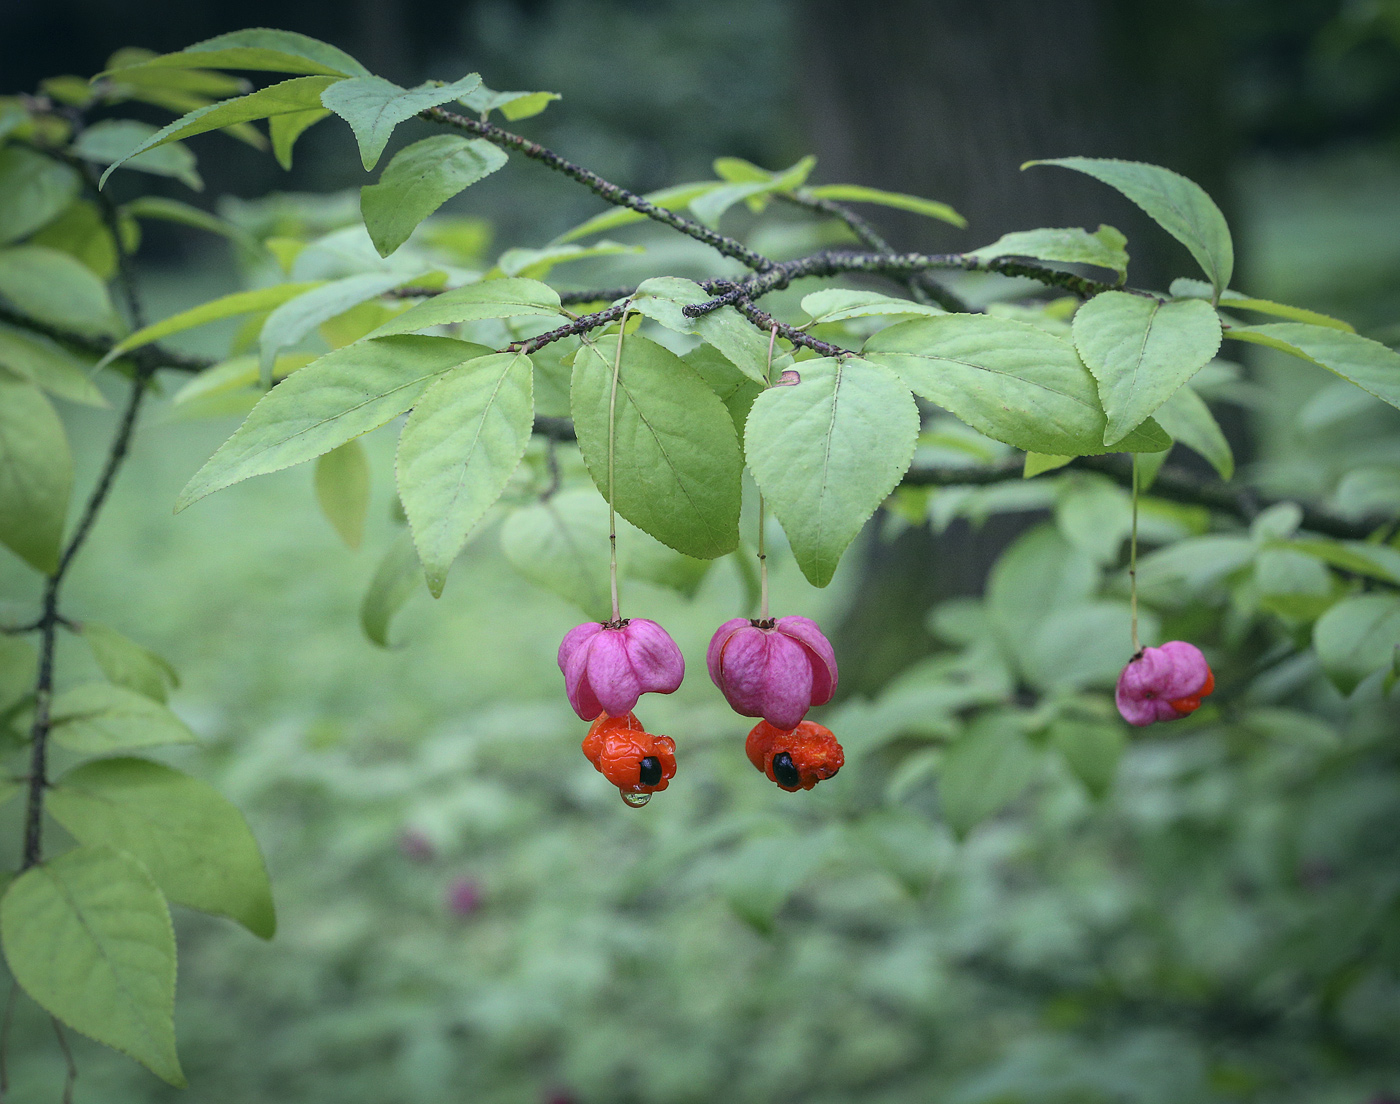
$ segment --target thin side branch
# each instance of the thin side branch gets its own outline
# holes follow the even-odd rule
[[[0,322],[50,338],[82,353],[99,357],[105,355],[115,343],[109,339],[79,333],[38,320],[0,304]],[[131,362],[148,377],[158,370],[166,369],[196,374],[211,366],[215,361],[180,353],[153,343],[124,353],[119,360]]]

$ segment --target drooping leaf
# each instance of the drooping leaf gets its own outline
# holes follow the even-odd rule
[[[558,293],[545,284],[533,279],[516,277],[487,280],[442,292],[398,315],[371,332],[371,338],[407,333],[435,326],[475,320],[537,315],[563,318]]]
[[[966,219],[947,204],[901,193],[896,193],[859,185],[829,184],[802,189],[804,194],[840,202],[870,203],[911,212],[940,220],[961,228],[967,226]]]
[[[82,844],[112,846],[138,859],[170,901],[216,915],[229,917],[265,940],[275,933],[276,922],[270,884],[258,845],[240,811],[210,784],[158,763],[139,758],[109,758],[86,763],[66,773],[53,787],[46,802],[49,813]]]
[[[1225,337],[1262,345],[1285,352],[1329,370],[1392,406],[1400,407],[1400,354],[1377,341],[1330,327],[1303,323],[1285,322],[1246,327],[1236,326],[1225,331]]]
[[[1115,271],[1120,285],[1126,278],[1129,258],[1126,248],[1127,238],[1114,227],[1101,224],[1095,233],[1080,228],[1044,229],[1008,233],[990,245],[972,251],[966,255],[985,261],[1000,257],[1019,256],[1050,262],[1084,264]]]
[[[1228,480],[1233,476],[1234,460],[1230,445],[1204,400],[1189,386],[1183,386],[1155,411],[1154,418],[1173,439],[1197,452],[1211,464],[1223,479]]]
[[[190,480],[177,499],[177,512],[210,493],[255,475],[270,473],[312,459],[382,425],[407,410],[440,374],[490,350],[450,338],[422,336],[396,336],[365,341],[329,353],[293,374],[265,395],[238,429]]]
[[[0,244],[7,244],[27,236],[57,217],[77,196],[81,188],[81,179],[73,168],[40,153],[22,146],[9,145],[0,149]]]
[[[635,334],[625,340],[616,390],[615,505],[617,512],[664,544],[697,558],[708,559],[727,553],[737,545],[742,461],[733,423],[726,408],[691,367],[668,350]],[[606,497],[609,487],[609,416],[617,335],[583,347],[576,356],[572,382],[572,413],[581,451],[593,480]]]
[[[25,245],[0,250],[0,295],[7,299],[21,312],[39,321],[84,334],[104,335],[116,333],[121,326],[105,285],[92,271],[69,254],[39,245]]]
[[[1233,244],[1228,226],[1218,207],[1200,186],[1171,170],[1150,164],[1123,160],[1068,157],[1027,162],[1022,168],[1038,165],[1055,165],[1072,169],[1094,177],[1119,191],[1143,210],[1189,250],[1209,278],[1217,296],[1229,286],[1234,264]]]
[[[1350,694],[1362,680],[1378,670],[1391,668],[1397,661],[1397,650],[1400,646],[1400,598],[1392,594],[1368,594],[1347,599],[1334,605],[1318,619],[1313,630],[1313,642],[1326,674],[1343,694]]]
[[[393,618],[418,588],[423,578],[423,573],[410,532],[404,531],[395,538],[378,566],[362,601],[360,613],[361,626],[367,638],[381,647],[389,647],[389,627]]]
[[[360,547],[369,504],[370,488],[370,469],[363,447],[358,439],[353,439],[320,456],[316,463],[314,481],[316,496],[323,513],[349,548],[355,550]]]
[[[284,171],[290,171],[292,166],[292,154],[296,142],[304,131],[332,114],[328,109],[317,107],[304,110],[278,114],[270,117],[268,121],[269,132],[275,158]]]
[[[351,56],[325,42],[294,32],[265,28],[250,28],[221,35],[192,45],[179,52],[150,57],[133,66],[107,70],[105,74],[124,81],[133,77],[133,69],[225,69],[347,76],[368,76],[368,70]]]
[[[62,346],[46,337],[0,323],[0,367],[34,383],[56,397],[90,406],[107,407],[108,402],[89,377],[87,365]]]
[[[779,191],[793,191],[801,186],[816,164],[816,158],[808,155],[787,169],[772,173],[742,161],[752,171],[743,179],[705,192],[689,201],[689,209],[696,218],[707,226],[716,226],[725,212],[737,202],[748,201],[751,209],[761,210],[769,195]],[[735,158],[724,158],[716,163],[716,170],[739,161]]]
[[[531,435],[533,423],[533,367],[528,355],[506,352],[471,360],[441,378],[420,397],[401,434],[397,455],[398,490],[432,594],[440,596],[448,570],[473,529],[500,496],[520,462]]]
[[[633,302],[636,310],[676,332],[697,336],[716,349],[750,379],[758,383],[765,383],[769,340],[732,307],[726,306],[694,318],[685,316],[683,306],[709,300],[713,297],[693,281],[672,277],[658,277],[644,281],[638,288]]]
[[[382,172],[379,183],[361,188],[361,208],[366,228],[380,255],[386,257],[406,241],[416,227],[447,200],[506,164],[508,157],[502,150],[483,139],[470,140],[457,135],[439,135],[415,143],[398,152]]]
[[[194,743],[197,738],[179,718],[162,703],[127,687],[98,682],[79,684],[55,696],[51,709],[52,736],[56,742],[73,751],[95,754],[180,743]]]
[[[1078,309],[1073,320],[1073,337],[1080,356],[1098,382],[1098,392],[1108,419],[1103,439],[1105,445],[1114,445],[1146,419],[1214,356],[1221,342],[1220,320],[1210,304],[1201,300],[1162,301],[1154,298],[1114,291],[1095,296]]]
[[[1319,538],[1279,541],[1281,546],[1305,553],[1343,570],[1361,576],[1380,579],[1400,587],[1400,551],[1388,545],[1362,541],[1337,541]]]
[[[164,197],[154,196],[140,196],[121,207],[122,214],[138,219],[152,219],[177,223],[219,235],[240,246],[252,251],[261,249],[257,239],[242,228],[224,219],[186,203]]]
[[[36,1002],[68,1026],[132,1057],[174,1086],[186,1085],[176,1054],[173,1019],[176,961],[175,939],[166,904],[150,874],[133,857],[107,846],[83,846],[27,870],[12,881],[0,903],[0,935],[13,977]]]
[[[111,163],[100,178],[100,186],[104,186],[111,173],[134,157],[169,142],[237,124],[287,113],[301,112],[321,106],[320,96],[324,90],[334,85],[340,78],[327,76],[303,76],[280,82],[244,96],[197,108],[152,134]]]
[[[1030,784],[1039,765],[1039,757],[1017,726],[1014,718],[1006,714],[991,713],[980,716],[963,736],[951,745],[943,758],[938,780],[939,801],[944,818],[957,836],[964,837],[975,826],[1014,801]]]
[[[472,91],[482,82],[479,74],[470,74],[460,80],[447,84],[428,82],[409,90],[377,76],[367,75],[341,81],[325,89],[321,96],[321,104],[343,118],[355,132],[364,168],[368,170],[375,166],[395,127],[423,110],[440,105]]]
[[[561,245],[594,234],[612,230],[636,222],[643,221],[648,217],[635,209],[614,206],[568,231],[554,240],[554,245]],[[672,211],[682,210],[698,197],[724,186],[716,181],[702,181],[678,185],[647,194],[642,197],[655,206]]]
[[[156,127],[133,120],[123,119],[110,119],[97,122],[80,133],[71,147],[74,155],[100,165],[107,165],[120,161],[128,168],[179,180],[195,191],[203,190],[203,182],[196,169],[196,158],[188,148],[178,142],[167,140],[160,145],[134,155],[129,152],[136,147],[144,145],[157,131]]]
[[[167,661],[106,625],[91,621],[83,621],[81,634],[91,650],[104,675],[114,684],[137,692],[162,704],[167,701],[170,689],[179,686],[178,674]]]
[[[941,307],[893,297],[870,291],[839,288],[830,288],[809,294],[802,299],[801,306],[815,324],[832,323],[859,317],[880,316],[932,316],[946,313]]]
[[[902,322],[876,333],[866,343],[863,356],[898,372],[916,394],[939,405],[985,435],[1022,449],[1050,455],[1089,455],[1103,453],[1106,421],[1093,378],[1070,344],[1030,324],[980,315],[960,314]],[[1171,442],[1150,419],[1115,446],[1120,451],[1161,451]]]
[[[73,474],[73,465],[65,430],[51,404],[36,385],[0,371],[0,542],[45,575],[57,569]]]
[[[1349,332],[1355,332],[1352,324],[1315,311],[1248,296],[1233,290],[1225,290],[1219,297],[1220,308],[1225,310],[1254,312],[1283,318],[1292,321],[1310,323]],[[1207,282],[1186,278],[1176,278],[1170,285],[1170,294],[1177,298],[1211,298],[1213,289]]]
[[[854,356],[843,361],[829,358],[800,362],[801,382],[769,388],[755,400],[745,426],[745,456],[757,484],[783,526],[800,569],[814,586],[827,586],[843,553],[869,517],[896,486],[911,462],[919,430],[919,413],[908,388],[893,372]]]

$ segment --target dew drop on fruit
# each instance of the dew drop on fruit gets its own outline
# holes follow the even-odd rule
[[[621,795],[623,801],[629,806],[635,808],[639,808],[647,804],[650,800],[652,795],[649,793],[636,793],[622,792]]]

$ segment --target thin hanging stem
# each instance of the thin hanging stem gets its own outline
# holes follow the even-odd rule
[[[621,621],[618,586],[616,541],[615,482],[615,426],[616,400],[625,333],[630,305],[630,300],[622,312],[610,392],[608,423],[608,491],[610,558],[610,582],[612,606],[612,620],[615,624]]]
[[[79,1073],[72,1053],[59,1020],[55,1017],[50,1017],[65,1063],[65,1079],[62,1097],[62,1104],[72,1104],[74,1088]]]
[[[18,984],[12,982],[4,1007],[3,1019],[0,1023],[0,1103],[6,1099],[9,1087],[8,1070],[8,1048],[15,1003],[18,993]]]
[[[760,571],[760,621],[769,621],[769,591],[768,568],[766,560],[765,533],[765,499],[760,491],[758,501],[758,520],[757,553]],[[770,336],[765,373],[765,383],[771,387],[771,373],[774,350],[778,328],[776,322],[770,329]]]
[[[1139,495],[1138,454],[1133,452],[1132,458],[1131,527],[1129,572],[1130,586],[1131,630],[1133,653],[1135,657],[1142,651],[1138,633],[1138,604],[1136,568],[1138,539],[1138,501]]]

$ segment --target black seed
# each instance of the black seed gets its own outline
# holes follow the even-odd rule
[[[659,759],[654,756],[646,756],[640,762],[640,783],[649,786],[657,785],[662,779],[662,768]]]
[[[773,775],[778,784],[786,787],[795,788],[801,786],[801,778],[798,770],[794,764],[789,752],[781,752],[774,756],[772,763]]]

